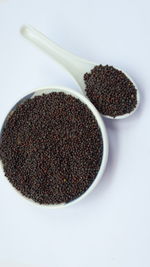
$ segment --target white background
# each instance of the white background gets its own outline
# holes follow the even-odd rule
[[[76,205],[63,209],[52,210],[45,208],[33,206],[16,194],[0,170],[0,267],[10,266],[15,267],[101,267],[150,267],[150,261],[150,137],[150,17],[149,13],[150,7],[150,0],[104,0],[23,0],[0,0],[0,124],[12,106],[22,95],[33,88],[51,85],[60,85],[79,89],[70,76],[64,70],[38,49],[32,45],[20,35],[19,31],[22,24],[30,24],[39,29],[61,46],[78,55],[99,63],[114,65],[129,73],[136,82],[140,90],[141,98],[141,104],[138,111],[128,119],[116,121],[105,120],[110,140],[110,154],[107,168],[102,180],[92,194]]]

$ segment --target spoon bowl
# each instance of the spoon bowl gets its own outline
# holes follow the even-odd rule
[[[62,66],[69,72],[80,87],[82,91],[83,95],[87,96],[86,95],[85,89],[84,74],[91,71],[96,65],[100,65],[97,63],[92,62],[81,58],[65,50],[50,40],[43,34],[31,26],[26,25],[21,28],[21,32],[23,36],[27,39],[31,41],[39,47],[49,55],[57,62]],[[140,96],[138,88],[136,84],[133,80],[128,74],[124,72],[126,76],[133,84],[136,89],[137,97],[137,104],[133,111],[129,113],[123,114],[125,115],[116,116],[115,118],[107,115],[101,115],[103,116],[110,119],[121,119],[126,118],[134,113],[138,107],[140,102]]]
[[[9,118],[13,113],[18,105],[24,102],[25,100],[33,98],[40,95],[47,94],[54,92],[62,92],[68,95],[68,94],[78,99],[88,107],[92,113],[96,120],[101,132],[103,141],[103,155],[101,165],[96,177],[95,178],[93,182],[87,190],[79,197],[74,200],[69,202],[70,203],[64,203],[52,205],[39,204],[30,199],[23,196],[15,187],[11,186],[18,193],[30,202],[38,206],[53,208],[61,207],[65,207],[73,204],[80,201],[81,200],[85,197],[92,191],[102,178],[104,171],[106,167],[108,156],[108,139],[106,129],[103,121],[99,113],[91,102],[85,97],[79,93],[69,88],[64,87],[60,86],[48,86],[50,87],[45,87],[36,89],[30,92],[25,95],[20,99],[15,104],[11,109],[6,117],[3,124],[1,128],[0,134],[0,136]],[[0,168],[1,166],[3,171],[3,165],[1,161],[0,162]]]

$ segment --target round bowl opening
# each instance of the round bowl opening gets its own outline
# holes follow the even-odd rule
[[[78,99],[88,107],[94,116],[100,129],[102,137],[103,143],[103,153],[100,168],[94,180],[87,190],[80,196],[73,200],[67,203],[55,204],[40,204],[27,197],[23,196],[21,192],[17,190],[14,186],[11,185],[12,188],[24,198],[29,201],[29,202],[38,206],[47,207],[53,208],[64,207],[74,204],[79,201],[81,200],[89,194],[95,187],[101,179],[105,169],[108,157],[108,139],[106,129],[103,121],[99,113],[91,102],[86,97],[75,91],[69,88],[64,87],[60,86],[52,86],[48,87],[40,88],[34,90],[34,91],[30,92],[17,101],[17,102],[9,112],[1,128],[1,133],[8,119],[11,115],[17,106],[22,103],[26,100],[40,95],[47,94],[54,92],[62,92],[66,94],[70,95]]]

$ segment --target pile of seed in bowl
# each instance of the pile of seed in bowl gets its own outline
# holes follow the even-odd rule
[[[78,99],[66,94],[53,92],[42,96],[36,96],[32,99],[25,100],[22,104],[19,104],[11,116],[7,120],[2,132],[0,143],[0,157],[3,164],[5,175],[13,186],[25,196],[41,204],[52,204],[67,203],[82,195],[90,186],[93,182],[100,168],[103,154],[103,142],[100,129],[94,116],[87,106]]]
[[[122,71],[118,70],[111,66],[106,65],[106,66],[99,65],[94,67],[91,72],[84,75],[84,79],[86,87],[85,89],[88,97],[95,106],[103,115],[107,115],[113,117],[123,115],[127,113],[131,113],[135,108],[137,104],[137,93],[136,89],[134,85]]]

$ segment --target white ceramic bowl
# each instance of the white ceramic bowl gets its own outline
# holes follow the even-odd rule
[[[95,187],[101,179],[105,169],[108,157],[108,139],[106,129],[103,121],[99,113],[92,103],[86,97],[75,91],[69,88],[64,87],[60,86],[48,86],[50,87],[45,87],[36,89],[31,92],[31,91],[27,94],[22,97],[13,107],[9,112],[2,126],[1,131],[5,125],[9,116],[15,109],[17,105],[23,102],[27,99],[32,98],[38,95],[47,94],[54,92],[62,92],[66,94],[72,95],[74,97],[78,99],[86,105],[87,105],[93,114],[96,120],[101,131],[103,142],[103,155],[101,164],[100,169],[95,179],[89,188],[79,197],[74,200],[69,202],[69,203],[56,204],[52,205],[51,204],[47,205],[43,204],[39,204],[28,198],[24,196],[17,190],[12,185],[11,187],[15,189],[16,192],[29,201],[29,202],[39,206],[43,206],[51,208],[61,207],[65,207],[73,204],[80,201],[81,200],[89,194]]]

